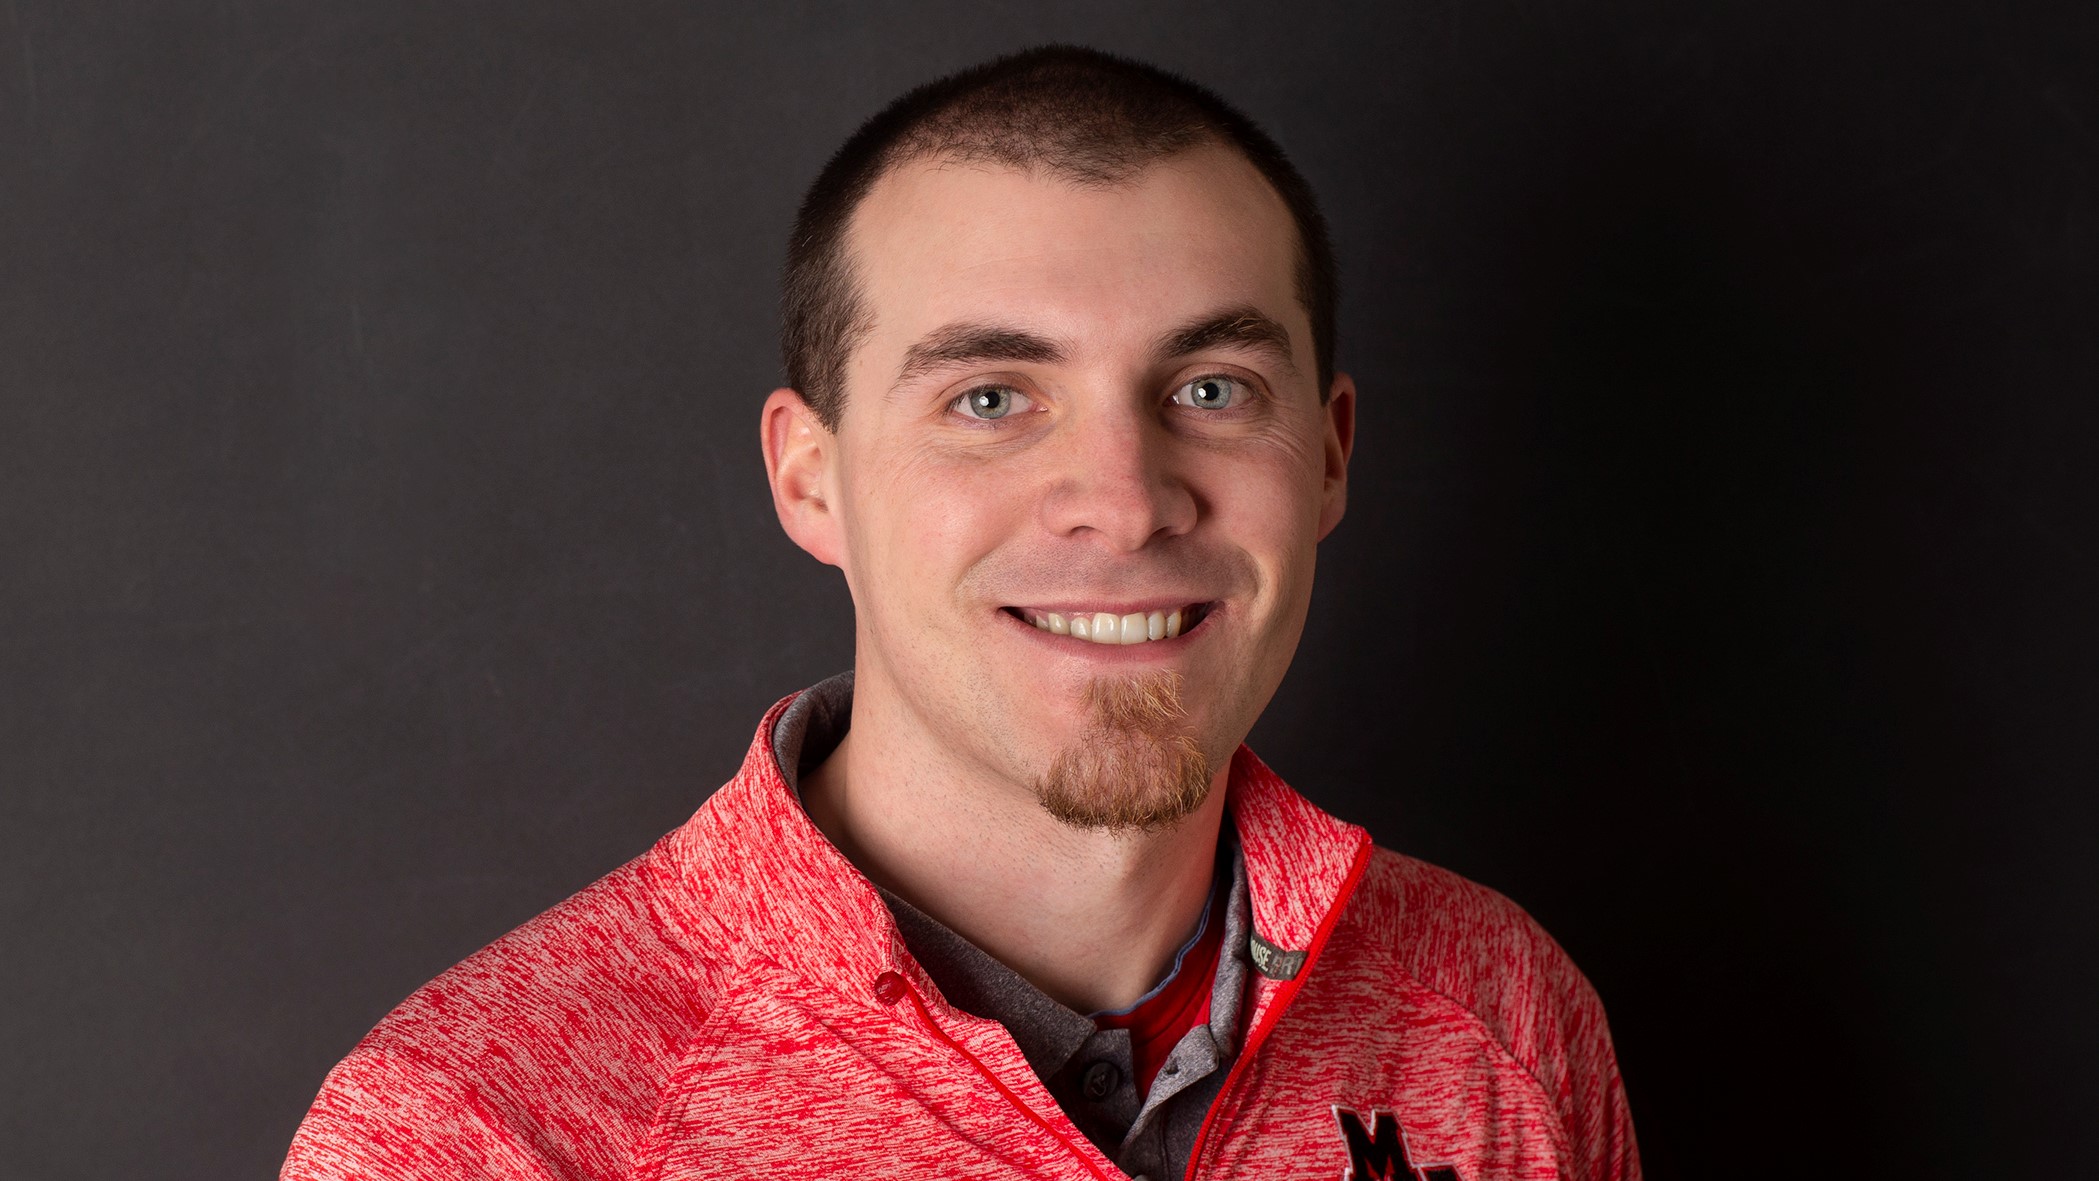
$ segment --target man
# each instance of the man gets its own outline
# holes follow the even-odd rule
[[[1298,796],[1240,745],[1292,659],[1309,601],[1316,545],[1343,516],[1356,392],[1333,366],[1333,263],[1312,194],[1268,137],[1209,93],[1147,67],[1087,51],[1054,47],[996,61],[906,95],[847,142],[804,201],[790,253],[784,338],[789,381],[764,404],[761,438],[779,519],[798,545],[845,574],[856,610],[855,671],[782,702],[763,719],[742,772],[653,850],[419,990],[332,1073],[293,1146],[285,1177],[699,1178],[756,1176],[1637,1178],[1634,1139],[1598,1001],[1556,945],[1510,902],[1447,873],[1382,850]]]

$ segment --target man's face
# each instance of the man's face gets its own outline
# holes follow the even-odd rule
[[[1273,694],[1297,646],[1311,590],[1316,543],[1341,517],[1354,394],[1345,377],[1322,406],[1308,319],[1295,293],[1296,235],[1285,205],[1247,161],[1218,147],[1163,159],[1119,186],[1087,189],[1050,174],[940,161],[909,164],[880,180],[855,215],[848,242],[873,328],[847,361],[844,412],[821,465],[821,517],[796,539],[845,571],[856,607],[858,694],[958,770],[1037,791],[1077,765],[1099,781],[1074,790],[1128,794],[1122,823],[1143,822],[1175,761],[1168,737],[1120,760],[1109,705],[1178,687],[1178,700],[1144,722],[1220,769]]]

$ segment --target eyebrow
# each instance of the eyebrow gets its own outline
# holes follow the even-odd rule
[[[1237,349],[1265,355],[1295,372],[1295,361],[1288,331],[1282,324],[1248,304],[1221,310],[1196,319],[1163,335],[1155,348],[1158,358],[1164,361],[1219,348]]]
[[[893,386],[900,387],[929,373],[949,368],[991,362],[1059,364],[1070,355],[1063,345],[1045,336],[1010,326],[978,322],[955,322],[931,331],[907,349]],[[1282,324],[1248,304],[1205,314],[1161,335],[1153,350],[1161,363],[1212,349],[1236,349],[1264,355],[1296,372],[1289,332]]]
[[[992,324],[961,322],[947,325],[931,332],[908,348],[894,384],[901,386],[930,372],[951,367],[989,362],[1015,362],[1053,364],[1063,362],[1068,354],[1060,344],[1045,337],[1016,328]]]

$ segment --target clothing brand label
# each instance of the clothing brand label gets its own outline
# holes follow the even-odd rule
[[[1250,954],[1256,970],[1269,979],[1284,981],[1294,978],[1302,968],[1308,955],[1308,951],[1283,949],[1267,940],[1255,931],[1250,937]]]
[[[1341,1174],[1341,1181],[1463,1181],[1459,1170],[1447,1163],[1416,1165],[1412,1162],[1404,1131],[1393,1113],[1383,1108],[1372,1108],[1368,1119],[1354,1110],[1337,1105],[1332,1108],[1349,1163]]]

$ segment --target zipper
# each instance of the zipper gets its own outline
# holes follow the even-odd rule
[[[899,976],[896,980],[927,1029],[971,1064],[1005,1100],[1069,1151],[1097,1181],[1112,1181],[1109,1175],[1101,1171],[1084,1149],[1061,1130],[1038,1113],[1003,1082],[994,1072],[935,1021],[913,986]]]
[[[1367,868],[1374,843],[1365,835],[1335,902],[1316,928],[1304,963],[1290,980],[1285,982],[1262,1022],[1250,1032],[1199,1129],[1190,1154],[1184,1181],[1194,1181],[1217,1118],[1233,1088],[1249,1066],[1261,1044],[1274,1027],[1310,974],[1326,942]]]

